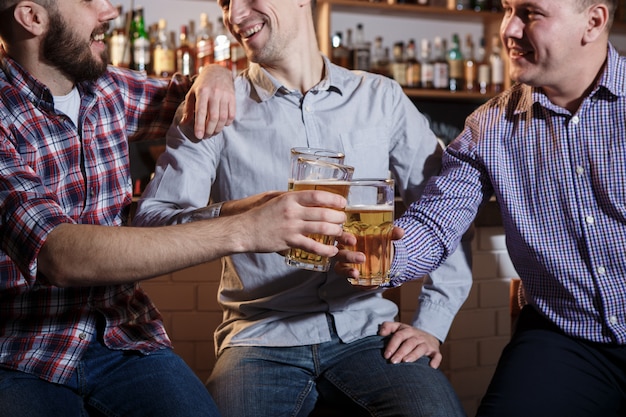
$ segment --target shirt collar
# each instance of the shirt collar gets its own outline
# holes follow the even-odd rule
[[[281,95],[294,93],[276,79],[266,70],[256,63],[251,63],[248,68],[247,73],[253,87],[261,101],[266,101],[276,95]],[[324,74],[322,80],[309,91],[313,92],[326,91],[342,94],[342,82],[343,78],[340,73],[340,67],[331,65],[330,61],[326,56],[322,56],[324,61]]]
[[[596,87],[590,92],[589,98],[605,92],[612,96],[622,96],[626,95],[626,83],[624,75],[626,72],[626,63],[621,59],[618,53],[610,42],[608,46],[607,61]],[[554,108],[554,106],[547,97],[541,88],[524,85],[520,85],[520,92],[521,96],[517,104],[515,112],[517,114],[530,111],[532,106],[536,103],[548,108]]]

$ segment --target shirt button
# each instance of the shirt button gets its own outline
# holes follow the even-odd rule
[[[594,217],[592,216],[586,216],[585,221],[589,224],[591,225],[594,224]]]
[[[609,322],[614,325],[618,323],[618,320],[616,316],[610,316],[609,318]]]
[[[79,339],[81,340],[85,340],[87,338],[87,334],[83,332],[82,331],[79,335]]]
[[[578,124],[579,122],[579,117],[576,115],[572,117],[571,122],[574,124]]]
[[[604,275],[606,273],[606,269],[603,267],[601,266],[596,269],[598,270],[596,270],[599,275]]]
[[[582,166],[577,166],[576,168],[576,172],[579,176],[580,175],[584,174],[585,170]]]
[[[305,111],[310,113],[311,111],[312,113],[312,109],[311,107],[307,105],[306,107],[305,105]]]

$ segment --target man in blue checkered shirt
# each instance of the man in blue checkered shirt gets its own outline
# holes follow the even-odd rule
[[[518,83],[471,114],[462,133],[446,150],[441,175],[432,179],[421,199],[396,223],[406,234],[396,245],[395,271],[399,273],[396,284],[428,272],[450,253],[482,204],[494,195],[500,206],[509,254],[524,286],[528,305],[522,309],[515,333],[505,349],[478,412],[478,417],[557,416],[591,416],[616,417],[626,415],[626,185],[626,61],[608,41],[617,0],[505,0],[501,35],[510,63],[510,77]],[[349,260],[359,260],[362,255],[341,253]],[[355,275],[348,265],[344,273]]]

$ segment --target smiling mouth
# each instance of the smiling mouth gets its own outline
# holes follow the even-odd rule
[[[511,57],[514,58],[520,58],[524,57],[529,56],[532,54],[532,51],[523,50],[512,48],[510,48],[509,52]]]
[[[246,39],[252,36],[257,33],[262,29],[264,25],[260,23],[244,31],[241,31],[240,34],[243,39]]]
[[[104,42],[105,40],[105,34],[103,33],[99,33],[101,34],[93,34],[91,38],[93,40],[91,41],[100,42]]]

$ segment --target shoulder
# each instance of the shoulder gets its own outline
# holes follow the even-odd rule
[[[148,77],[144,72],[134,71],[129,69],[121,68],[109,65],[106,72],[100,77],[96,83],[96,88],[106,94],[116,92],[126,93],[131,95],[143,90],[156,88],[157,89],[166,89],[170,81],[167,79],[160,79]]]

